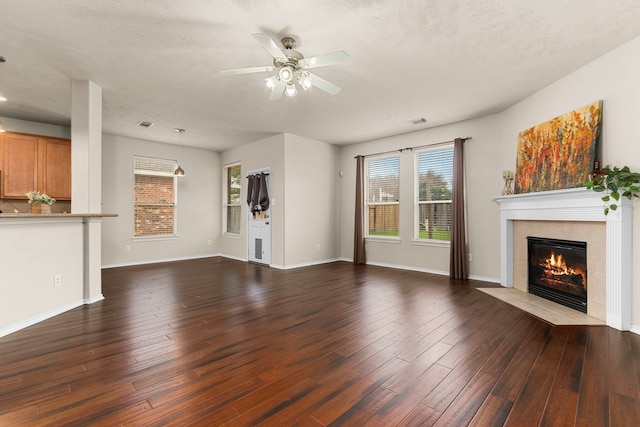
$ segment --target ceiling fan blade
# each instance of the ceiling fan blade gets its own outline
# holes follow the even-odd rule
[[[281,99],[286,87],[286,83],[282,82],[283,81],[278,81],[272,91],[269,97],[269,100],[279,100]]]
[[[271,66],[261,66],[259,67],[253,67],[237,69],[228,70],[220,71],[220,74],[224,76],[231,75],[237,75],[255,73],[265,72],[269,72],[274,71],[275,67]]]
[[[341,89],[337,86],[330,82],[312,73],[309,73],[309,78],[312,85],[317,87],[322,90],[332,95],[339,93]]]
[[[267,35],[258,33],[254,33],[253,36],[266,51],[275,59],[280,62],[287,62],[288,58],[286,56],[274,41]]]
[[[300,60],[298,63],[301,67],[307,69],[314,68],[342,63],[348,61],[350,57],[345,51],[336,52]]]

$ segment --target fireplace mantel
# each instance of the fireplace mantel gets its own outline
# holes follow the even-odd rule
[[[606,222],[606,324],[620,330],[629,330],[631,326],[632,314],[632,202],[623,198],[618,204],[618,209],[605,216],[603,203],[601,199],[602,194],[581,188],[502,196],[493,199],[500,204],[500,236],[501,286],[513,287],[513,220],[563,221],[597,221]]]

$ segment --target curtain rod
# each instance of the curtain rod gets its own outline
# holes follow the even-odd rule
[[[455,140],[451,140],[449,141],[445,141],[432,144],[421,145],[421,146],[403,148],[384,152],[374,153],[365,155],[362,157],[368,157],[397,152],[410,151],[417,149],[428,147],[433,147],[441,145],[448,144],[455,142]],[[472,139],[472,137],[464,137],[466,138],[461,138],[463,142]],[[359,157],[358,155],[353,158]]]

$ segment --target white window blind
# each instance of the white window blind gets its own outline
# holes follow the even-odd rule
[[[365,162],[367,183],[365,187],[367,192],[366,198],[368,207],[368,214],[365,219],[367,226],[367,236],[390,237],[399,237],[399,158],[396,154],[395,156],[379,157],[368,159]]]
[[[416,152],[416,186],[417,200],[415,214],[415,239],[450,241],[451,229],[451,208],[453,173],[453,145],[448,145]]]

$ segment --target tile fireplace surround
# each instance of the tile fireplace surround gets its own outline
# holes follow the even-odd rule
[[[606,242],[603,254],[605,258],[605,320],[607,325],[619,330],[629,330],[631,326],[632,290],[631,252],[632,248],[632,202],[624,199],[616,211],[611,211],[605,217],[601,194],[581,188],[522,194],[498,197],[493,199],[500,204],[500,239],[501,285],[505,287],[513,287],[519,278],[514,278],[514,221],[591,222],[601,222],[605,224]],[[564,235],[560,238],[575,240],[585,240]],[[521,239],[522,235],[515,238]]]

